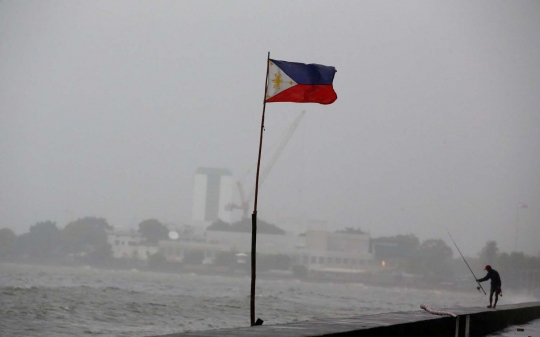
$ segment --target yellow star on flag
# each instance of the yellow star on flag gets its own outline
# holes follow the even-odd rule
[[[286,74],[275,64],[273,62],[269,62],[269,72],[268,77],[269,81],[267,89],[267,93],[266,97],[268,99],[278,94],[283,91],[288,89],[298,84],[294,81]]]

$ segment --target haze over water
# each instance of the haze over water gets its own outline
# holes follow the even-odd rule
[[[536,1],[369,2],[347,1],[226,1],[135,2],[131,1],[1,1],[0,12],[0,224],[22,233],[38,221],[53,220],[60,226],[83,216],[105,217],[116,228],[134,228],[141,220],[154,217],[169,224],[190,224],[193,176],[198,166],[230,168],[236,179],[241,179],[247,191],[254,191],[254,169],[245,174],[256,163],[267,51],[274,59],[331,65],[337,69],[334,85],[339,98],[333,105],[274,103],[267,106],[263,166],[286,128],[302,109],[308,113],[259,192],[259,216],[273,223],[292,218],[303,224],[310,219],[327,221],[327,230],[357,225],[375,236],[415,233],[422,239],[447,237],[444,228],[450,228],[466,254],[476,254],[488,240],[496,240],[502,252],[512,250],[519,216],[518,249],[536,255],[540,233],[540,155],[540,112],[540,4]],[[528,210],[516,210],[520,201],[529,205]]]
[[[249,326],[249,277],[208,276],[192,274],[167,274],[146,272],[98,270],[90,268],[44,267],[7,264],[0,264],[0,329],[2,337],[29,336],[78,336],[82,335],[111,336],[148,336],[185,331]],[[472,292],[373,287],[356,284],[309,283],[296,280],[271,280],[263,277],[258,279],[256,314],[268,324],[274,324],[329,317],[345,317],[396,311],[420,310],[419,305],[424,303],[436,308],[464,306],[485,306],[486,298],[478,294],[471,283]],[[517,303],[534,299],[509,292],[501,299],[500,304]]]

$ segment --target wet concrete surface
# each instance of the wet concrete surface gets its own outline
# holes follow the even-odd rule
[[[456,333],[456,318],[438,316],[419,310],[420,311],[399,312],[344,318],[332,318],[276,325],[267,325],[229,329],[223,329],[188,332],[165,335],[160,337],[207,336],[238,336],[242,337],[261,336],[291,337],[310,336],[361,336],[365,337],[380,336],[405,336],[418,337],[425,336],[454,337]],[[496,331],[502,330],[513,324],[523,324],[528,321],[540,318],[540,302],[526,303],[500,306],[496,309],[489,309],[484,307],[462,308],[433,308],[439,310],[449,311],[459,316],[459,336],[465,336],[466,317],[469,315],[470,337],[485,336]],[[519,336],[533,336],[524,334]]]

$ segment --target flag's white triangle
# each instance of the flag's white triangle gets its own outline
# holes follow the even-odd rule
[[[290,88],[298,83],[294,81],[286,74],[275,64],[271,61],[269,61],[268,86],[266,95],[266,99],[269,99],[274,96],[285,90]]]

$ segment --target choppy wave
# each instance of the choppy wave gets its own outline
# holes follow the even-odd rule
[[[2,337],[19,336],[73,336],[84,335],[115,336],[147,336],[186,331],[243,326],[247,326],[249,322],[249,300],[250,278],[242,277],[164,274],[143,272],[98,270],[90,268],[42,267],[0,264],[0,329]],[[418,310],[420,303],[428,303],[435,307],[475,306],[484,304],[485,298],[473,294],[439,291],[428,291],[372,287],[358,284],[341,284],[307,283],[296,280],[269,280],[259,279],[257,285],[257,296],[256,305],[257,315],[265,320],[265,325],[328,317],[343,317],[392,311]],[[505,293],[504,301],[509,301],[512,297]]]

